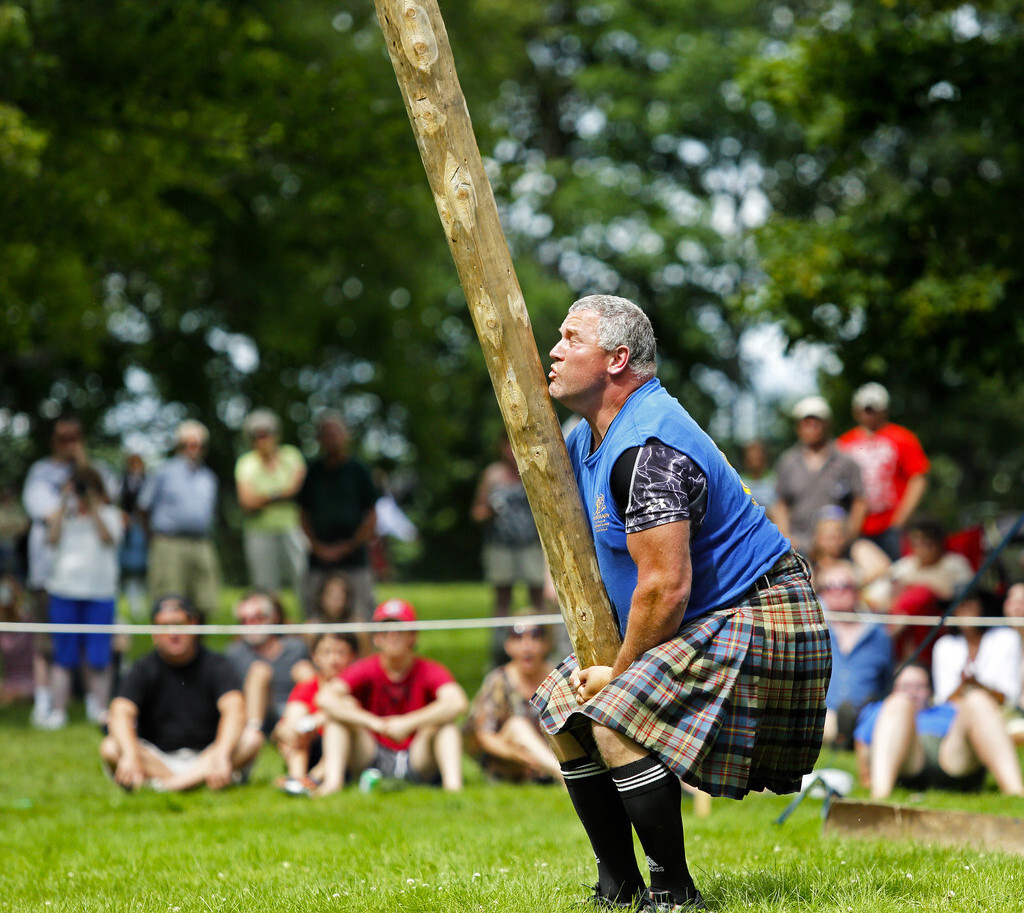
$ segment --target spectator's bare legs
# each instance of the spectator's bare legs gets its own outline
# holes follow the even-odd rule
[[[411,768],[424,779],[431,779],[436,773],[440,773],[443,790],[455,792],[461,791],[463,787],[462,764],[462,737],[458,728],[453,722],[439,727],[423,727],[418,731],[409,747],[409,761]]]
[[[525,756],[523,760],[533,769],[560,782],[564,782],[558,759],[544,739],[529,720],[521,716],[512,716],[501,728],[498,734],[516,747]]]
[[[237,751],[246,757],[246,763],[256,757],[266,740],[261,728],[268,708],[273,669],[270,664],[262,660],[255,660],[250,665],[243,685],[246,725],[240,740]]]
[[[53,663],[50,670],[50,691],[53,711],[57,714],[66,714],[67,706],[69,702],[72,686],[72,670],[65,668],[57,663]]]
[[[314,733],[299,733],[295,728],[295,724],[308,716],[308,709],[300,702],[289,702],[285,708],[284,714],[272,733],[272,739],[286,764],[287,776],[297,780],[309,774],[309,752]]]
[[[83,671],[87,691],[92,697],[94,707],[98,708],[99,718],[95,722],[106,723],[106,710],[110,702],[113,677],[113,668],[111,664],[99,669],[86,664]]]
[[[890,795],[900,774],[911,776],[921,772],[925,764],[925,755],[917,736],[915,721],[917,707],[907,695],[895,691],[884,702],[879,712],[873,732],[870,749],[870,785],[872,798],[885,798]]]
[[[953,776],[968,774],[982,764],[991,772],[1003,794],[1018,796],[1024,795],[1024,784],[1018,755],[1013,743],[1006,731],[1002,712],[994,700],[981,689],[971,689],[966,692],[959,702],[960,707],[952,726],[939,747],[939,763],[943,770]]]
[[[218,789],[229,784],[232,771],[240,768],[245,763],[236,753],[226,765],[215,748],[208,748],[197,757],[194,764],[183,773],[175,774],[157,757],[144,746],[140,746],[138,760],[143,776],[143,782],[156,781],[165,791],[183,791],[199,786],[205,782],[213,789]],[[106,736],[99,749],[101,757],[113,775],[122,759],[122,751],[117,741],[112,736]]]
[[[329,718],[323,727],[322,742],[322,762],[318,765],[323,777],[321,785],[315,792],[315,796],[325,796],[339,791],[345,783],[346,775],[350,772],[360,771],[371,765],[376,752],[376,742],[372,735],[363,727],[346,725]]]
[[[831,710],[826,710],[823,734],[823,744],[827,746],[833,744],[836,740],[838,736],[838,723],[837,714]]]

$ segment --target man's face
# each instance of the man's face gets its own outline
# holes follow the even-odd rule
[[[198,648],[198,636],[190,633],[168,633],[153,634],[153,641],[157,651],[164,661],[172,665],[183,665],[193,658]],[[196,620],[178,604],[171,599],[165,603],[153,618],[153,623],[157,625],[194,625]]]
[[[416,632],[407,630],[384,630],[373,635],[374,644],[381,655],[387,658],[400,660],[408,657],[413,653],[416,640]]]
[[[246,625],[262,625],[273,624],[275,621],[273,608],[265,598],[255,596],[243,601],[237,608],[236,613],[239,623]],[[241,634],[242,640],[254,647],[258,647],[275,635],[267,633]]]
[[[882,427],[887,421],[887,411],[878,409],[874,407],[868,407],[855,410],[855,418],[860,425],[869,430],[875,431]]]
[[[560,339],[549,353],[552,363],[549,373],[549,392],[552,397],[576,411],[584,411],[587,404],[603,389],[612,354],[599,345],[599,315],[592,311],[582,310],[569,314],[560,328]]]
[[[344,457],[347,453],[349,436],[346,427],[337,421],[327,420],[319,428],[318,437],[320,445],[325,454],[335,458]]]
[[[56,422],[53,432],[52,443],[52,453],[55,458],[62,461],[74,461],[83,448],[83,438],[81,426],[77,421],[65,420]]]
[[[204,445],[202,437],[198,435],[190,434],[182,437],[179,442],[180,451],[185,458],[194,463],[198,463],[202,457]]]
[[[853,575],[846,569],[839,568],[822,572],[818,588],[819,595],[827,610],[835,612],[844,612],[853,611],[858,605],[858,587]]]
[[[799,420],[796,426],[796,434],[801,443],[807,446],[812,447],[817,445],[824,441],[826,436],[826,424],[822,419],[815,416],[808,416]]]

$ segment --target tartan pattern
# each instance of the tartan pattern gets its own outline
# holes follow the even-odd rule
[[[577,704],[568,680],[577,663],[571,654],[550,674],[533,699],[547,733],[571,732],[592,757],[598,759],[588,720],[620,732],[657,755],[680,779],[712,795],[736,798],[766,788],[780,794],[799,791],[802,776],[812,770],[820,750],[825,711],[824,700],[831,672],[831,645],[819,604],[810,585],[807,564],[794,552],[789,552],[772,569],[769,588],[750,591],[736,607],[713,611],[684,626],[675,638],[648,651],[583,707]]]

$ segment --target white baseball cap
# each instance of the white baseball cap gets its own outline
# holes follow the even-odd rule
[[[826,422],[832,419],[832,412],[827,401],[819,395],[812,395],[800,399],[793,407],[791,413],[793,419],[799,421],[805,418],[814,417]]]
[[[881,412],[888,410],[890,399],[889,394],[884,386],[876,382],[870,382],[860,387],[854,394],[852,400],[852,405],[855,410],[870,409]]]

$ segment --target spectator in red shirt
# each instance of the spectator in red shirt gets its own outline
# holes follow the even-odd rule
[[[340,672],[358,659],[358,640],[354,634],[326,632],[315,635],[309,649],[316,673],[314,677],[299,682],[292,688],[282,716],[273,731],[273,740],[286,764],[287,774],[275,781],[275,785],[287,793],[300,796],[319,795],[319,787],[324,778],[323,770],[337,761],[322,754],[322,737],[326,716],[317,706],[316,697],[323,685],[336,679]]]
[[[336,769],[326,770],[318,794],[325,795],[340,789],[346,775],[355,775],[371,767],[380,771],[383,776],[412,782],[441,784],[448,792],[462,789],[461,734],[454,720],[468,708],[466,694],[446,667],[415,654],[416,632],[405,626],[375,634],[373,640],[378,652],[345,668],[338,679],[320,688],[316,702],[327,718],[323,736],[324,752],[343,761]],[[410,603],[393,598],[377,606],[372,621],[415,623],[416,615]]]
[[[917,508],[926,490],[930,463],[917,437],[909,430],[888,420],[889,394],[883,385],[872,382],[862,386],[854,394],[852,404],[857,426],[838,437],[838,446],[859,464],[867,502],[867,514],[863,522],[862,535],[876,542],[894,560],[900,557],[902,529]]]

